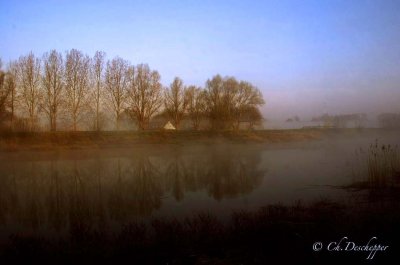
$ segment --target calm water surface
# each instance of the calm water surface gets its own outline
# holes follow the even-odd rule
[[[77,150],[58,152],[34,152],[0,153],[0,232],[2,236],[12,233],[24,231],[30,232],[63,233],[75,220],[84,220],[95,227],[106,228],[119,226],[135,220],[144,221],[159,217],[172,217],[181,218],[200,212],[209,212],[223,219],[229,216],[233,210],[252,210],[271,203],[289,204],[299,200],[306,202],[326,198],[345,201],[351,199],[344,190],[333,187],[351,183],[354,166],[354,150],[359,147],[367,147],[374,138],[360,138],[327,140],[288,144],[219,144],[213,145],[169,146],[148,145],[130,149]]]

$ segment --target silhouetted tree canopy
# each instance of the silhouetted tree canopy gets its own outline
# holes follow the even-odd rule
[[[238,81],[233,77],[222,78],[220,75],[216,75],[211,79],[206,82],[206,94],[207,110],[213,129],[233,129],[237,128],[244,117],[245,111],[251,108],[256,108],[264,104],[265,104],[261,92],[249,82],[243,81]]]
[[[195,129],[234,130],[242,128],[241,124],[246,124],[247,128],[253,128],[264,120],[259,109],[265,102],[260,90],[248,81],[238,80],[234,77],[216,75],[206,81],[204,88],[191,85],[186,86],[180,77],[175,77],[169,87],[162,87],[160,74],[145,64],[133,65],[119,56],[107,61],[104,52],[98,51],[91,57],[76,49],[71,49],[63,54],[55,50],[46,53],[41,57],[37,57],[31,52],[15,61],[11,61],[4,70],[0,67],[0,111],[3,121],[7,115],[11,129],[19,127],[20,130],[34,130],[47,128],[52,131],[61,130],[78,130],[87,129],[98,130],[106,128],[112,129],[131,128],[135,127],[141,130],[148,129],[150,123],[155,116],[159,125],[170,120],[177,129],[188,128]],[[18,127],[13,126],[15,116]]]

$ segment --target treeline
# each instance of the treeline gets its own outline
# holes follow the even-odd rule
[[[233,77],[223,77],[217,75],[206,81],[204,88],[191,85],[187,86],[177,76],[169,86],[164,88],[160,82],[160,74],[145,64],[134,65],[119,57],[107,60],[104,52],[98,51],[91,58],[75,48],[63,54],[54,50],[46,53],[41,57],[36,57],[32,52],[8,63],[4,70],[0,60],[0,121],[3,127],[13,130],[33,131],[47,129],[51,131],[61,130],[101,130],[106,128],[107,124],[113,124],[112,128],[120,129],[121,120],[128,118],[140,130],[148,129],[151,121],[154,117],[167,117],[178,130],[183,120],[189,121],[192,129],[199,130],[204,121],[210,129],[238,129],[241,122],[246,121],[250,127],[263,120],[259,108],[264,102],[261,92],[249,82],[237,80]]]
[[[400,113],[383,113],[377,116],[380,127],[385,128],[400,128]]]

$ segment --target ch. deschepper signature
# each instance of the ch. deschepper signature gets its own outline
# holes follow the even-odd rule
[[[312,247],[314,251],[326,250],[330,252],[367,252],[367,260],[372,260],[377,252],[383,252],[387,250],[390,246],[382,245],[377,243],[377,237],[373,237],[365,244],[358,244],[351,240],[347,237],[343,237],[338,241],[332,241],[325,245],[321,242],[315,242]]]

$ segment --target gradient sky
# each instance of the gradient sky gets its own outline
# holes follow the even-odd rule
[[[0,56],[5,63],[31,51],[38,55],[53,49],[64,52],[74,47],[92,56],[96,50],[104,50],[109,58],[120,56],[134,64],[147,63],[161,74],[163,84],[168,85],[175,75],[181,77],[186,84],[204,85],[205,80],[216,74],[227,75],[250,81],[262,90],[267,103],[263,110],[267,118],[283,118],[296,114],[308,117],[326,112],[330,113],[400,111],[400,1],[281,1],[117,1],[14,1],[0,0]]]

